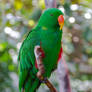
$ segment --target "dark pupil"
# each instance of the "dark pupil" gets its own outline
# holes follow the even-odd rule
[[[53,16],[53,14],[50,15]]]

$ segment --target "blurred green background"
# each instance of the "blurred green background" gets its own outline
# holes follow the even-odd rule
[[[57,0],[57,4],[58,8],[64,12],[65,22],[65,24],[63,30],[63,41],[64,56],[68,66],[70,75],[70,79],[72,90],[72,92],[92,92],[92,0]],[[0,0],[0,92],[18,92],[18,64],[17,60],[18,52],[22,42],[25,38],[30,29],[32,29],[36,24],[42,12],[45,8],[44,0]],[[56,88],[58,88],[58,82],[54,79],[57,77],[53,76],[56,74],[52,74],[51,79],[54,85],[56,85]],[[43,87],[44,85],[41,86],[38,92],[45,92],[49,92],[47,88]]]

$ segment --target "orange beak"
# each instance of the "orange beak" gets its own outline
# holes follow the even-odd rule
[[[63,15],[60,15],[58,18],[58,22],[60,26],[60,30],[63,28],[64,24],[64,19]]]

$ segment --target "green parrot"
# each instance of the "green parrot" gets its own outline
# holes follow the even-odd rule
[[[26,38],[23,42],[20,49],[18,58],[19,64],[19,91],[26,90],[23,92],[36,92],[37,88],[40,86],[41,82],[37,77],[36,75],[38,71],[37,67],[36,62],[34,51],[34,47],[38,45],[43,49],[44,53],[43,62],[45,70],[45,72],[43,76],[49,78],[51,74],[54,69],[56,69],[57,65],[57,63],[61,57],[62,53],[61,39],[62,37],[62,28],[64,24],[64,21],[63,14],[59,9],[55,8],[52,8],[45,10],[41,16],[39,20],[37,25],[30,31]]]

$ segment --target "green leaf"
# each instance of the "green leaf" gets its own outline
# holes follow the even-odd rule
[[[0,52],[4,51],[7,46],[7,43],[1,43],[0,46]]]

